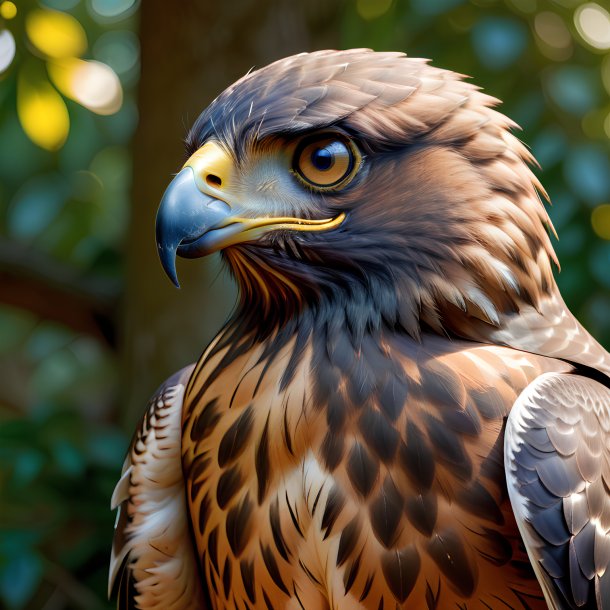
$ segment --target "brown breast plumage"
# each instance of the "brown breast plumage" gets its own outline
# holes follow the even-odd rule
[[[322,332],[302,346],[296,336],[277,351],[265,344],[215,343],[201,361],[186,391],[183,426],[183,461],[191,519],[204,578],[215,608],[387,609],[392,608],[542,608],[546,606],[521,541],[505,490],[503,458],[503,422],[519,393],[542,372],[569,370],[571,365],[507,348],[449,341],[427,336],[420,344],[404,336],[365,338],[356,350],[346,334]]]

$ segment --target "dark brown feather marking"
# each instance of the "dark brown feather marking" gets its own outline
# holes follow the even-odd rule
[[[379,405],[382,411],[389,417],[391,421],[395,421],[403,410],[406,400],[408,392],[408,386],[406,380],[399,377],[393,374],[389,374],[379,393]]]
[[[320,581],[313,573],[305,564],[300,558],[298,562],[301,568],[306,574],[309,579],[313,582],[322,587],[322,583]]]
[[[268,436],[269,415],[268,415],[262,435],[257,446],[255,459],[256,471],[258,482],[258,503],[261,504],[264,498],[269,483],[270,467],[269,457]]]
[[[426,549],[441,571],[447,578],[453,587],[465,598],[470,597],[474,591],[477,581],[476,565],[472,565],[465,551],[461,538],[451,529],[447,529],[435,535],[426,545]]]
[[[411,592],[416,582],[420,568],[420,560],[419,555],[414,546],[410,546],[403,549],[394,551],[387,551],[383,553],[381,561],[382,569],[384,576],[389,588],[398,603],[404,603]]]
[[[254,575],[254,562],[243,559],[240,562],[240,571],[243,585],[249,599],[252,604],[256,604],[255,576]]]
[[[363,590],[359,599],[360,602],[363,602],[367,597],[371,589],[375,577],[375,573],[371,573],[367,579],[364,586]]]
[[[332,471],[337,467],[343,457],[344,447],[344,440],[342,435],[332,432],[330,429],[325,436],[321,446],[321,452],[324,463],[329,470]]]
[[[360,553],[346,568],[344,574],[344,579],[343,577],[345,594],[347,595],[351,589],[357,576],[359,571],[362,553]]]
[[[374,389],[375,383],[375,376],[368,364],[363,356],[356,359],[355,367],[347,378],[347,392],[352,404],[358,407],[362,406],[371,395]]]
[[[219,445],[218,458],[218,465],[222,468],[241,454],[245,448],[252,429],[253,417],[253,409],[250,404],[225,433]]]
[[[352,519],[342,531],[341,533],[337,556],[336,564],[339,568],[352,553],[359,538],[361,527],[360,519],[357,516]]]
[[[422,395],[426,401],[430,401],[443,408],[455,409],[456,405],[463,405],[463,398],[465,394],[465,390],[462,382],[458,375],[449,367],[441,362],[437,359],[429,359],[424,366],[420,368],[421,378],[420,390]]]
[[[426,591],[425,596],[426,600],[427,610],[437,610],[441,587],[440,580],[439,578],[436,594],[434,594],[430,585],[428,581],[426,581]]]
[[[294,454],[292,443],[292,439],[290,433],[290,428],[288,422],[288,410],[286,404],[288,400],[288,396],[286,396],[284,407],[283,424],[283,429],[284,441],[287,449],[291,455],[295,455]]]
[[[435,470],[435,460],[431,450],[425,437],[420,430],[413,422],[409,421],[406,427],[406,443],[402,443],[399,450],[400,462],[403,469],[417,489],[425,491],[429,489],[433,481]]]
[[[459,405],[452,409],[448,408],[442,410],[441,415],[444,422],[450,429],[457,433],[472,436],[477,436],[481,433],[482,427],[480,419],[478,414],[472,405],[468,402],[463,409]]]
[[[483,528],[481,543],[474,546],[484,559],[497,566],[503,566],[511,560],[513,553],[513,549],[509,540],[502,535],[499,531],[489,528]]]
[[[227,538],[232,551],[236,558],[242,553],[248,542],[250,535],[252,524],[251,520],[252,516],[253,505],[248,495],[245,495],[241,502],[237,505],[232,507],[227,514],[226,523],[225,525]]]
[[[341,394],[336,391],[328,397],[326,412],[326,417],[329,431],[336,434],[339,433],[343,426],[347,415],[347,406]]]
[[[461,489],[456,498],[457,503],[472,514],[500,525],[504,524],[504,518],[500,509],[495,500],[483,485],[480,482],[476,481],[470,485]]]
[[[376,536],[385,547],[389,548],[394,545],[397,535],[397,529],[401,519],[403,511],[404,501],[389,474],[385,479],[377,497],[372,503],[370,507],[370,515],[372,528]]]
[[[278,588],[288,596],[290,595],[288,590],[282,579],[274,554],[270,547],[266,545],[261,545],[261,550],[264,563],[271,578]]]
[[[218,539],[218,527],[214,527],[210,533],[208,537],[207,546],[207,550],[211,565],[218,576],[220,575],[218,561],[218,551],[217,547]]]
[[[288,508],[290,516],[294,526],[301,538],[304,538],[304,535],[299,524],[298,519],[290,502],[287,490],[285,493],[286,504]]]
[[[271,601],[265,591],[264,589],[263,592],[263,596],[267,610],[275,610],[275,609]]]
[[[499,391],[494,386],[488,386],[481,390],[474,388],[469,388],[469,394],[479,412],[484,418],[492,420],[501,419],[507,412],[508,406]]]
[[[190,435],[191,441],[196,442],[203,440],[209,435],[214,428],[220,417],[217,406],[218,399],[215,398],[207,402],[196,417],[192,427]]]
[[[355,442],[350,452],[346,468],[349,477],[352,484],[358,493],[365,497],[369,495],[377,479],[379,472],[379,463],[371,458],[369,453],[359,442]]]
[[[281,525],[279,509],[279,499],[277,498],[271,503],[270,508],[269,516],[271,529],[275,545],[278,551],[284,560],[288,561],[289,550],[288,549],[281,529]]]
[[[225,560],[222,577],[224,593],[227,600],[231,591],[232,577],[232,563],[228,555]]]
[[[413,526],[424,535],[428,537],[432,535],[436,522],[438,509],[437,502],[437,497],[435,493],[428,493],[421,495],[411,495],[406,499],[405,506],[405,512]]]
[[[223,473],[219,479],[217,487],[217,498],[218,506],[222,509],[224,509],[240,488],[242,481],[241,473],[238,466],[234,466]]]
[[[199,532],[203,532],[207,523],[210,511],[210,499],[208,495],[205,495],[202,500],[199,509],[198,522],[199,528]]]
[[[326,531],[323,538],[325,540],[330,534],[334,524],[345,504],[346,499],[343,493],[335,483],[331,489],[328,495],[325,508],[322,519],[322,529]]]
[[[429,415],[426,419],[426,426],[430,437],[430,441],[439,460],[447,465],[454,474],[462,479],[467,480],[471,478],[472,474],[472,464],[465,450],[461,437],[457,434],[449,430],[441,421]]]
[[[382,461],[387,462],[393,459],[399,442],[399,435],[397,431],[390,423],[385,415],[368,407],[362,414],[359,420],[359,428],[368,446]]]

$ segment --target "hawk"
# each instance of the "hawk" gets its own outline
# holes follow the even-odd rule
[[[399,53],[347,50],[295,55],[250,73],[223,92],[198,118],[187,136],[188,160],[163,195],[157,218],[157,244],[163,267],[177,285],[175,255],[193,259],[220,250],[240,288],[236,310],[197,363],[166,381],[152,399],[133,441],[111,503],[119,508],[109,586],[118,592],[118,608],[287,610],[502,609],[610,609],[610,356],[570,314],[553,279],[552,225],[539,196],[546,193],[529,168],[534,158],[511,132],[514,123],[494,109],[498,101],[454,73]]]

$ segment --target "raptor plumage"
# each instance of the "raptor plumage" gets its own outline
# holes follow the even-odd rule
[[[193,258],[220,248],[241,289],[236,311],[191,372],[184,373],[154,400],[132,447],[114,503],[122,502],[111,578],[122,591],[119,608],[413,609],[554,608],[610,608],[610,480],[610,356],[578,323],[563,303],[552,275],[551,224],[539,196],[545,193],[528,166],[534,159],[510,131],[514,124],[493,108],[498,103],[458,75],[401,54],[353,50],[296,55],[249,74],[221,94],[197,120],[187,139],[189,160],[166,193],[159,213],[157,241],[162,261],[175,280],[174,253]],[[318,183],[337,163],[346,165],[338,180]],[[159,465],[168,482],[152,474]]]

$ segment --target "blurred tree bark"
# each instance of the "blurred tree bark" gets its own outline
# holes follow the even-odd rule
[[[131,223],[127,247],[127,267],[122,336],[124,392],[120,404],[125,408],[124,421],[129,428],[144,409],[148,398],[158,384],[179,368],[197,359],[229,314],[233,305],[235,292],[227,272],[222,270],[218,257],[178,262],[182,290],[176,290],[164,275],[155,251],[154,222],[157,205],[173,173],[178,171],[184,161],[182,141],[193,120],[217,94],[249,70],[293,53],[340,46],[340,17],[343,0],[316,0],[298,3],[293,0],[233,0],[222,2],[205,0],[170,3],[163,0],[148,0],[141,4],[141,24],[140,28],[142,68],[139,92],[140,120],[134,143],[134,175]]]

